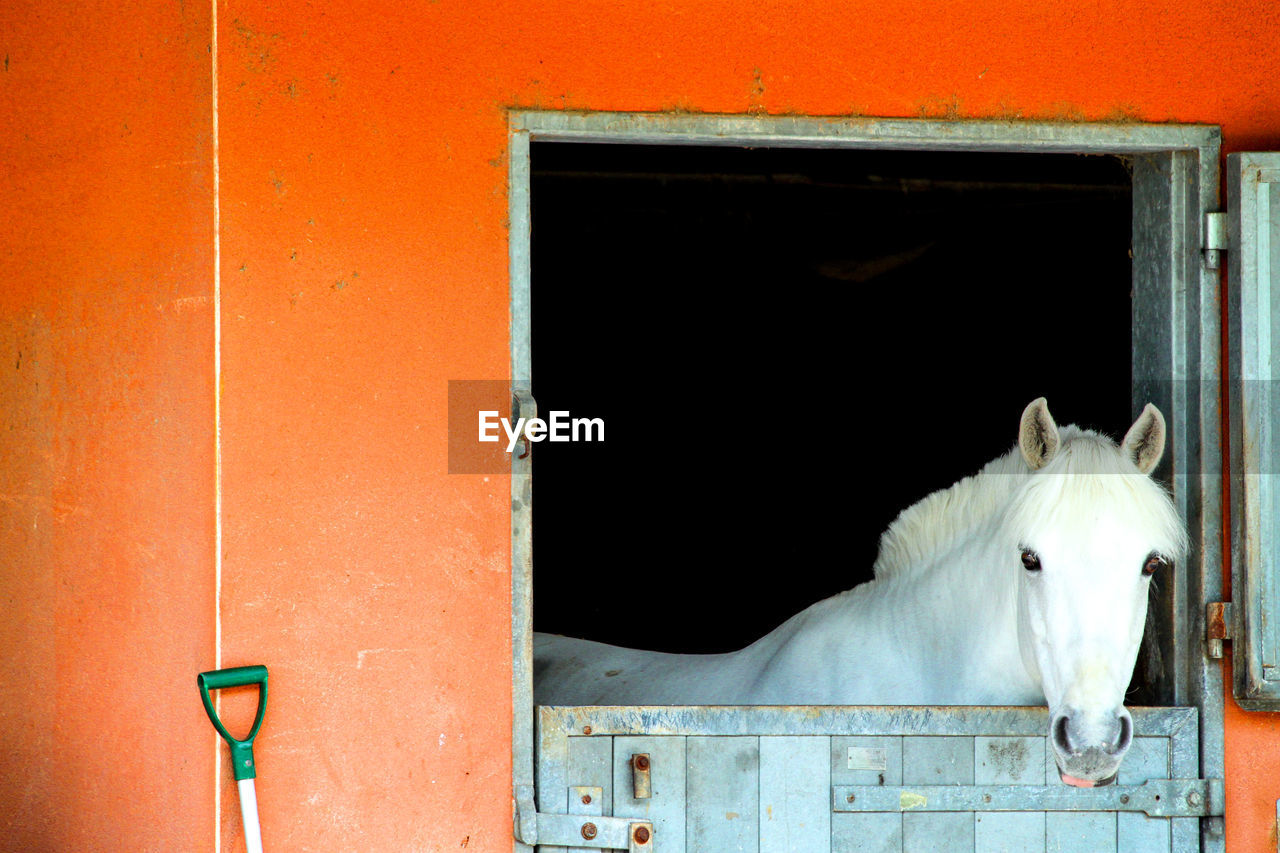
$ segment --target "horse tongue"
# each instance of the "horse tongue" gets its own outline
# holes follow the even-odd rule
[[[1082,779],[1065,774],[1060,770],[1060,777],[1065,784],[1080,788],[1091,788],[1096,786],[1095,782],[1090,780]]]

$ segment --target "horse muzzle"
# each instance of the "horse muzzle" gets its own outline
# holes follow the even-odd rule
[[[1133,730],[1132,719],[1123,706],[1118,713],[1104,715],[1103,719],[1070,712],[1054,714],[1050,729],[1050,740],[1060,777],[1064,783],[1077,787],[1101,787],[1115,782],[1120,764],[1132,741]]]

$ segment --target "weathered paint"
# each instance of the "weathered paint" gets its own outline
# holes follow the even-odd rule
[[[511,833],[508,483],[444,474],[446,381],[507,374],[506,107],[1220,123],[1226,150],[1280,149],[1280,19],[1255,5],[1013,2],[875,3],[597,3],[263,4],[217,2],[222,233],[221,294],[214,294],[211,6],[181,3],[75,8],[12,2],[0,9],[0,241],[7,264],[0,296],[0,405],[7,423],[0,466],[4,592],[1,729],[13,760],[0,809],[16,847],[206,849],[212,844],[215,739],[196,702],[193,675],[215,663],[213,303],[222,304],[223,475],[222,663],[268,663],[273,699],[259,742],[259,794],[266,844],[284,849],[509,849]],[[1227,702],[1227,833],[1233,851],[1273,844],[1280,717],[1244,714]],[[221,792],[224,849],[235,849],[238,817],[229,776]]]
[[[0,739],[6,759],[0,790],[3,847],[13,850],[208,850],[213,828],[213,746],[195,688],[195,674],[212,663],[214,633],[213,224],[208,10],[176,3],[142,2],[131,6],[7,3],[0,10],[0,516]]]

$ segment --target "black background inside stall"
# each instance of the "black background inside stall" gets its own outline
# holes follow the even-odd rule
[[[532,147],[532,378],[541,415],[557,409],[606,422],[603,444],[537,444],[534,450],[534,628],[636,647],[689,652],[727,651],[747,644],[811,603],[869,579],[880,533],[902,508],[968,474],[1013,446],[1023,406],[1044,394],[1056,419],[1121,435],[1130,423],[1131,179],[1122,159],[1109,157],[534,143]]]

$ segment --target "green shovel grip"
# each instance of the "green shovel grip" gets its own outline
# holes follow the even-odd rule
[[[234,777],[237,781],[256,778],[256,771],[252,750],[252,744],[262,724],[267,700],[267,668],[261,665],[230,668],[200,673],[197,680],[205,710],[214,726],[230,747]],[[255,719],[249,734],[243,739],[237,739],[230,734],[218,717],[211,699],[210,690],[257,684],[259,688],[258,705]]]

